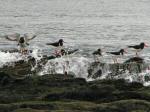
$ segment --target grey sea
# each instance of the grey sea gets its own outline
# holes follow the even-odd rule
[[[104,51],[108,50],[117,50],[121,48],[125,48],[127,45],[138,44],[141,42],[145,42],[150,44],[150,6],[150,0],[43,0],[0,0],[0,36],[7,34],[19,33],[23,34],[26,33],[30,33],[37,34],[37,38],[31,42],[33,46],[37,46],[41,48],[50,48],[45,45],[46,41],[47,42],[55,41],[62,37],[66,42],[66,46],[75,46],[81,49],[89,51],[90,50],[94,50],[100,47],[104,49]],[[1,48],[11,47],[15,47],[15,44],[6,40],[1,37],[0,44]],[[141,55],[149,56],[149,47],[143,51]]]

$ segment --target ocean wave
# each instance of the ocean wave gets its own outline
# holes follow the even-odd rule
[[[12,75],[16,77],[27,76],[32,74],[37,75],[54,74],[58,73],[62,74],[66,71],[70,74],[74,75],[76,77],[80,77],[84,78],[88,81],[92,80],[111,79],[124,79],[130,82],[136,81],[142,83],[146,86],[150,85],[150,68],[148,63],[136,63],[128,64],[122,63],[118,64],[103,62],[102,63],[98,62],[92,62],[95,61],[91,58],[84,56],[74,54],[70,55],[63,56],[59,58],[52,59],[48,59],[43,56],[38,49],[31,51],[33,52],[28,55],[21,55],[20,53],[16,52],[12,53],[8,52],[4,52],[0,51],[0,72],[3,72]]]

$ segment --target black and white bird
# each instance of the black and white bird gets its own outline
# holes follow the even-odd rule
[[[45,45],[50,45],[56,47],[63,46],[64,41],[62,40],[64,39],[59,39],[59,41],[52,43],[48,43]]]
[[[19,44],[16,44],[20,47],[20,51],[22,54],[26,52],[27,50],[28,52],[27,46],[30,44],[28,42],[36,37],[36,35],[32,35],[26,34],[21,35],[17,33],[10,35],[6,35],[4,36],[7,40],[14,41],[15,41]]]
[[[98,49],[91,54],[96,55],[102,56],[102,50],[100,49]]]
[[[111,54],[115,56],[121,56],[125,55],[123,54],[128,52],[124,49],[121,49],[121,50],[113,52],[107,52],[105,53]],[[117,57],[116,57],[113,59],[114,63],[118,63],[118,61]]]
[[[98,49],[92,53],[94,57],[95,62],[99,62],[99,57],[102,56],[102,50],[100,48]]]
[[[146,47],[148,47],[148,45],[147,45],[143,42],[138,45],[132,45],[127,47],[129,48],[133,48],[135,51],[137,56],[139,54],[137,53],[141,51]]]

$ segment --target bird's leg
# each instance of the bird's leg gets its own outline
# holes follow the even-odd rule
[[[115,59],[116,63],[118,63],[117,58]]]
[[[100,57],[98,57],[98,62],[100,62]]]
[[[94,59],[95,60],[93,61],[98,62],[98,58],[95,54]]]
[[[112,59],[115,65],[115,59],[112,55]]]
[[[68,74],[66,68],[67,64],[68,66],[69,64],[69,62],[70,61],[66,62],[66,66],[64,65],[63,66],[63,71],[64,75],[67,75]]]
[[[97,62],[100,62],[98,55],[97,57]]]
[[[29,49],[23,48],[23,54],[26,55],[29,53],[28,50]]]
[[[64,75],[68,75],[67,71],[65,71]]]
[[[63,72],[65,75],[66,70],[65,72],[65,65],[63,65]]]
[[[98,58],[96,56],[96,62],[98,62]]]
[[[96,57],[94,55],[94,60],[96,63]]]
[[[116,58],[116,63],[118,63],[118,58]]]
[[[95,56],[96,60],[97,63],[98,61],[98,60],[97,56]]]
[[[115,59],[113,59],[115,65],[116,62]]]
[[[24,54],[24,49],[22,48],[20,48],[20,52],[23,56]]]
[[[22,49],[20,49],[20,52],[23,56],[23,52]]]
[[[139,57],[138,53],[136,51],[136,56]]]

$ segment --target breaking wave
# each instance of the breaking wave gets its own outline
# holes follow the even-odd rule
[[[74,75],[76,77],[81,77],[86,79],[87,81],[105,79],[122,79],[122,78],[130,82],[136,81],[139,82],[143,83],[143,85],[148,86],[150,85],[150,68],[148,64],[141,64],[140,66],[136,65],[133,65],[134,67],[131,66],[132,72],[127,69],[124,67],[120,67],[121,66],[120,64],[118,69],[117,67],[119,66],[111,63],[100,63],[94,62],[92,58],[90,57],[80,55],[76,55],[72,54],[73,55],[62,56],[61,58],[57,58],[50,60],[49,60],[44,64],[41,65],[40,68],[36,74],[40,75],[49,74],[54,74],[58,73],[63,74],[65,70],[66,72],[67,70],[68,74]],[[27,63],[29,59],[29,57],[33,57],[35,59],[35,63],[34,66],[31,67],[31,71],[33,71],[37,69],[39,69],[39,61],[44,58],[41,52],[42,51],[35,49],[37,50],[35,50],[27,56],[25,55],[21,55],[20,53],[16,52],[12,53],[8,52],[4,52],[0,51],[0,69],[2,70],[7,65],[8,69],[10,65],[11,66],[14,66],[14,72],[15,70],[15,65],[14,63],[19,61],[21,60],[25,60]],[[142,70],[137,70],[140,69]]]

